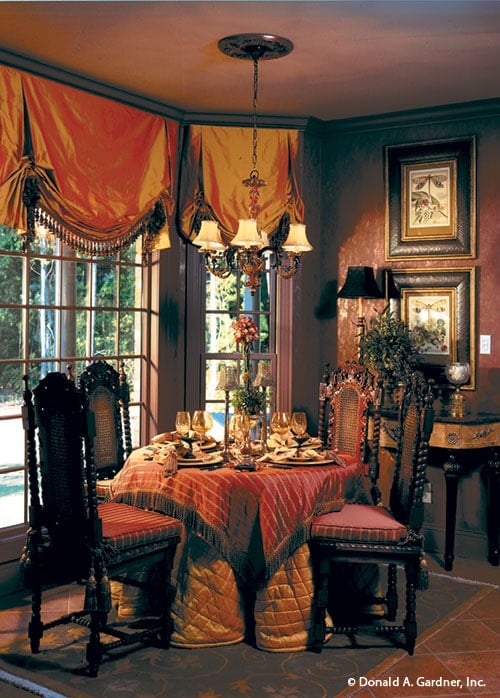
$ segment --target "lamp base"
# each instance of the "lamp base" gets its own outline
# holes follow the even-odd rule
[[[466,401],[464,396],[458,389],[451,395],[450,406],[450,414],[453,418],[460,419],[464,418],[466,411],[465,407]]]

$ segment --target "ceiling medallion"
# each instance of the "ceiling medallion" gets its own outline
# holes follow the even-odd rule
[[[219,40],[218,46],[221,51],[230,57],[235,58],[252,60],[256,59],[261,60],[268,60],[283,57],[289,54],[294,48],[293,43],[288,39],[270,34],[244,33],[225,37]]]

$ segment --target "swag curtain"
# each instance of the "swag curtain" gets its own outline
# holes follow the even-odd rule
[[[249,218],[249,188],[241,184],[249,175],[252,159],[252,128],[202,126],[192,125],[187,130],[183,149],[179,201],[180,228],[184,237],[192,241],[199,230],[202,220],[207,218],[217,220],[224,243],[229,244],[237,231],[239,218]],[[291,222],[303,221],[303,204],[298,188],[296,173],[299,144],[299,131],[283,129],[259,129],[258,134],[258,167],[261,178],[267,183],[260,191],[259,227],[269,236],[273,235],[287,216]]]
[[[69,245],[83,252],[95,254],[112,254],[133,242],[138,236],[143,235],[145,251],[170,247],[167,219],[173,211],[173,190],[178,138],[178,123],[89,93],[0,65],[1,108],[0,113],[0,222],[18,229],[28,242],[34,235],[35,222],[41,223]]]

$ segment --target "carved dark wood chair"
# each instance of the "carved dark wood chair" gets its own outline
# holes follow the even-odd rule
[[[379,471],[378,461],[380,433],[380,415],[382,396],[380,382],[370,371],[355,361],[349,361],[331,371],[326,363],[319,390],[320,404],[318,426],[318,435],[324,447],[348,459],[355,460],[366,465],[366,474],[370,481],[370,490],[374,503],[378,503],[380,496],[377,486]]]
[[[23,421],[26,437],[30,497],[29,518],[30,528],[21,560],[25,583],[32,590],[32,613],[28,632],[32,653],[39,652],[41,640],[46,630],[62,624],[75,623],[90,629],[86,652],[89,675],[95,677],[104,654],[116,648],[137,643],[154,642],[167,646],[170,633],[170,573],[181,530],[181,522],[164,515],[113,502],[98,504],[96,492],[96,469],[93,460],[93,441],[94,415],[88,409],[86,396],[63,373],[51,373],[41,380],[32,393],[25,378]],[[158,616],[139,630],[120,627],[107,622],[111,608],[110,579],[145,589],[159,602]],[[48,622],[42,620],[42,593],[48,583],[53,587],[71,583],[84,583],[86,588],[83,608]],[[144,568],[160,572],[144,582]],[[37,462],[37,433],[40,463]]]
[[[403,633],[408,654],[413,654],[417,633],[416,610],[416,592],[423,549],[423,537],[420,532],[423,521],[423,492],[434,413],[432,408],[433,398],[430,385],[419,374],[415,374],[405,388],[399,414],[399,434],[393,482],[390,497],[390,511],[376,504],[345,504],[341,511],[329,513],[318,517],[312,522],[311,547],[316,577],[316,619],[314,633],[314,649],[321,651],[326,635],[340,633],[354,636],[358,631],[358,625],[342,619],[339,626],[327,627],[325,617],[328,604],[329,583],[335,577],[335,565],[346,562],[388,564],[388,592],[385,598],[376,600],[387,605],[387,620],[395,622],[397,610],[396,567],[403,564],[406,575],[406,614],[402,625],[377,624],[376,631],[384,633]]]
[[[132,451],[132,443],[129,410],[129,389],[123,364],[120,368],[120,373],[108,363],[102,360],[96,360],[84,369],[80,375],[78,381],[79,388],[87,395],[90,410],[94,413],[96,420],[95,436],[93,444],[94,452],[94,460],[99,481],[110,479],[121,469],[126,459]]]

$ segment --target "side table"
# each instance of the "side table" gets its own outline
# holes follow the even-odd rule
[[[487,449],[487,514],[488,562],[497,567],[500,559],[499,542],[500,514],[497,505],[500,495],[500,414],[478,413],[468,415],[460,419],[445,415],[436,414],[434,425],[429,444],[431,448],[446,449],[448,453],[443,468],[446,485],[446,520],[444,566],[449,572],[453,567],[458,483],[463,471],[463,465],[460,461],[460,452],[478,449]],[[395,449],[397,421],[393,414],[385,415],[382,411],[380,448]]]

